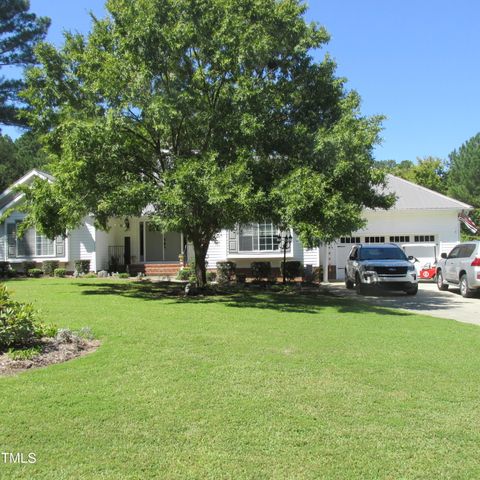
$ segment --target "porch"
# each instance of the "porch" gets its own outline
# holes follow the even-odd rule
[[[117,220],[112,222],[109,231],[106,235],[106,244],[104,248],[104,259],[103,264],[104,268],[110,271],[130,271],[133,275],[141,272],[149,275],[172,276],[176,274],[182,265],[186,263],[188,254],[186,240],[183,234],[178,232],[161,232],[152,227],[147,220],[131,218],[123,221]],[[180,264],[180,255],[183,255],[183,260]]]

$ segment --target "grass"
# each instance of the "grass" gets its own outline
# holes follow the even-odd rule
[[[36,465],[4,465],[0,455],[0,478],[5,479],[268,479],[480,478],[478,447],[480,443],[480,417],[478,406],[480,391],[480,331],[479,327],[341,301],[327,296],[312,297],[260,293],[218,297],[185,299],[169,296],[169,287],[100,280],[33,279],[8,282],[19,300],[33,301],[41,310],[45,321],[72,329],[90,326],[103,345],[94,354],[62,364],[0,379],[0,452],[36,453]]]

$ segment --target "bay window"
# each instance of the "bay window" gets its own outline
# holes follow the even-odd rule
[[[278,236],[279,232],[278,228],[270,222],[263,222],[259,223],[255,223],[239,226],[239,251],[242,252],[269,251],[279,251],[279,240]]]
[[[65,241],[63,237],[58,237],[54,240],[49,239],[45,236],[41,234],[34,229],[29,229],[25,231],[22,237],[18,237],[18,229],[21,221],[7,223],[7,254],[8,258],[21,258],[44,257],[56,257],[60,258],[65,256]]]

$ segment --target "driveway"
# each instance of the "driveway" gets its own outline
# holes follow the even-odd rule
[[[354,290],[347,290],[343,283],[332,283],[328,285],[328,289],[337,296],[357,298],[377,306],[396,308],[423,314],[465,322],[480,325],[480,296],[473,298],[463,298],[457,288],[450,287],[448,291],[439,291],[434,283],[420,283],[417,296],[408,296],[401,292],[388,292],[364,296],[358,296]]]

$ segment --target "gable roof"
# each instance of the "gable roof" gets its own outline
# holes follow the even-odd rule
[[[1,211],[14,205],[24,194],[15,191],[15,187],[20,185],[27,184],[31,183],[35,177],[45,180],[53,181],[54,177],[48,173],[38,169],[32,169],[0,194],[0,211]]]
[[[386,193],[392,193],[396,195],[397,199],[396,204],[391,208],[394,210],[419,210],[423,209],[430,210],[472,210],[472,206],[449,197],[399,177],[389,174],[386,175],[387,184]]]

